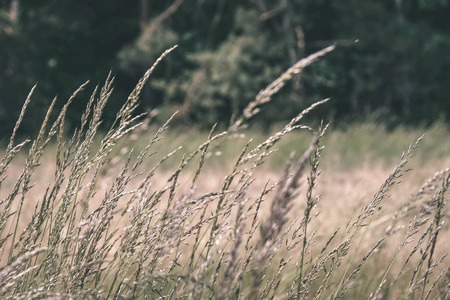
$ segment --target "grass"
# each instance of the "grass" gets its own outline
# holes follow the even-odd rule
[[[166,51],[140,81],[117,115],[114,125],[105,134],[98,131],[104,107],[112,92],[113,78],[109,76],[102,88],[95,89],[81,118],[80,126],[69,136],[64,129],[65,115],[80,88],[52,121],[52,103],[36,139],[16,142],[16,134],[33,92],[28,98],[0,162],[1,187],[0,238],[0,297],[15,299],[67,298],[150,299],[160,298],[229,299],[362,299],[445,299],[449,297],[450,277],[447,254],[449,249],[446,205],[450,173],[446,141],[429,142],[429,138],[446,136],[447,130],[438,125],[424,138],[415,132],[402,129],[388,133],[383,128],[366,125],[351,127],[347,131],[332,130],[327,123],[313,129],[302,123],[303,117],[317,105],[326,105],[327,100],[320,101],[305,109],[286,125],[282,125],[266,136],[246,129],[246,125],[284,84],[307,65],[334,49],[329,47],[300,61],[259,93],[243,112],[225,131],[219,132],[213,127],[210,132],[181,132],[169,130],[171,119],[159,129],[150,125],[153,114],[135,115],[140,92],[156,66],[173,48]],[[390,171],[385,166],[398,155],[395,167]]]

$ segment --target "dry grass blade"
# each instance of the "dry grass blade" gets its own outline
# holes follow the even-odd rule
[[[43,252],[48,250],[48,248],[40,248],[33,251],[29,252],[18,258],[7,267],[0,272],[0,286],[3,286],[8,279],[10,279],[21,270],[22,266],[28,262],[29,260]]]
[[[18,128],[19,128],[21,123],[22,123],[24,115],[28,106],[31,101],[31,98],[36,88],[37,84],[33,86],[27,97],[25,102],[24,103],[20,112],[19,116],[12,133],[10,138],[9,143],[7,147],[7,151],[5,152],[10,152],[13,147],[15,137],[17,133]]]
[[[302,59],[296,63],[287,70],[278,78],[267,86],[265,89],[261,90],[253,101],[249,103],[243,111],[243,115],[231,125],[229,131],[234,132],[238,130],[242,126],[243,122],[251,118],[259,112],[259,106],[270,101],[273,95],[277,93],[279,90],[285,86],[286,82],[293,78],[294,75],[298,74],[307,66],[311,64],[319,58],[334,50],[336,46],[332,45],[312,54],[307,57]]]
[[[343,275],[335,293],[334,292],[333,300],[339,295],[346,276],[352,264],[358,250],[360,249],[362,242],[368,231],[369,226],[373,219],[374,214],[378,209],[383,200],[389,197],[389,190],[394,185],[402,182],[400,179],[405,172],[410,171],[405,168],[414,151],[418,146],[424,135],[421,135],[414,144],[410,146],[407,152],[402,154],[400,163],[396,166],[389,176],[384,182],[373,198],[371,202],[362,209],[357,218],[350,228],[356,230],[355,235],[360,227],[364,227],[361,237]]]

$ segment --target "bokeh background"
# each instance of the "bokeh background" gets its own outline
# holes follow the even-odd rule
[[[267,127],[290,118],[314,101],[332,96],[332,101],[314,112],[312,117],[318,119],[325,117],[339,127],[355,122],[381,122],[389,128],[397,126],[427,126],[437,122],[450,124],[450,103],[448,95],[450,76],[450,6],[449,0],[228,0],[179,0],[165,1],[139,0],[82,0],[48,1],[0,0],[0,133],[3,138],[9,136],[28,92],[37,81],[38,87],[22,129],[23,134],[32,134],[52,99],[57,95],[61,107],[78,86],[87,80],[92,81],[83,96],[78,97],[68,115],[69,122],[75,127],[88,98],[96,84],[102,84],[110,70],[116,77],[114,94],[107,109],[105,124],[111,121],[138,80],[164,50],[176,44],[178,48],[163,61],[146,87],[142,97],[142,111],[159,108],[159,123],[176,110],[180,110],[175,124],[208,127],[217,121],[223,127],[262,89],[288,67],[303,57],[331,44],[337,45],[336,50],[311,66],[289,84],[255,120],[258,126]]]

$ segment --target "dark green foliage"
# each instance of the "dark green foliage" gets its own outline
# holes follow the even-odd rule
[[[176,44],[180,46],[156,71],[150,85],[144,89],[141,110],[161,108],[160,120],[164,120],[181,106],[181,110],[173,123],[192,124],[208,127],[217,121],[226,127],[233,116],[276,76],[300,59],[329,45],[336,44],[338,49],[323,60],[307,69],[276,96],[284,105],[271,105],[254,121],[265,126],[294,117],[301,107],[327,97],[333,98],[325,113],[342,123],[371,119],[391,125],[404,124],[430,124],[438,120],[450,120],[450,102],[447,95],[450,43],[449,0],[397,0],[340,1],[324,0],[235,0],[109,1],[39,1],[5,0],[0,2],[0,97],[0,122],[2,135],[10,133],[27,92],[36,82],[40,82],[30,110],[39,116],[57,92],[63,100],[80,84],[88,80],[99,82],[112,69],[119,80],[115,88],[118,99],[125,96],[140,77],[162,51]],[[67,122],[75,125],[85,104],[75,101]],[[29,135],[41,120],[33,117],[25,121],[22,130]],[[122,105],[113,99],[105,113],[107,126],[114,116],[110,113]],[[320,119],[326,111],[321,108],[310,117]]]
[[[28,134],[36,133],[34,129],[43,121],[36,117],[41,116],[52,99],[58,94],[60,99],[66,99],[79,85],[87,80],[101,82],[110,69],[116,67],[116,52],[138,34],[138,22],[135,18],[137,6],[130,5],[129,1],[19,1],[2,1],[0,8],[0,13],[8,18],[8,23],[0,23],[0,43],[1,47],[0,64],[1,68],[0,77],[0,110],[6,113],[5,117],[0,116],[0,122],[5,125],[1,127],[1,134],[9,134],[20,111],[23,100],[32,86],[39,81],[37,92],[31,106],[30,113],[35,115],[25,122],[23,130]],[[73,106],[74,110],[68,117],[70,123],[78,120],[86,103],[75,102]],[[14,2],[17,8],[17,20],[9,20],[14,9]],[[64,103],[60,100],[56,106],[61,107]]]

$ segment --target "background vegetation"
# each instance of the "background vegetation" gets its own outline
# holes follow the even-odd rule
[[[142,94],[142,111],[159,107],[161,124],[175,110],[181,109],[174,123],[191,124],[207,127],[218,121],[226,127],[232,116],[239,111],[265,86],[296,61],[328,45],[337,44],[335,51],[297,76],[284,91],[276,96],[284,104],[270,107],[258,117],[258,122],[264,126],[293,117],[300,108],[325,97],[334,97],[326,109],[326,115],[340,125],[355,120],[381,121],[389,127],[398,124],[426,125],[438,120],[448,123],[450,116],[450,103],[448,99],[450,32],[450,5],[448,0],[368,0],[364,1],[352,0],[339,1],[325,0],[243,0],[105,1],[37,1],[1,0],[0,6],[0,130],[2,134],[10,134],[18,116],[22,102],[33,85],[39,82],[30,111],[38,117],[55,96],[65,99],[83,82],[90,80],[95,84],[102,81],[111,68],[117,77],[114,95],[105,113],[105,125],[110,125],[123,98],[164,49],[177,44],[181,47],[164,61]],[[75,102],[68,116],[68,127],[77,125],[85,103]],[[25,119],[22,132],[28,134],[38,127],[36,116]],[[319,119],[325,111],[318,109],[312,116]],[[64,101],[58,101],[56,107],[61,107]]]

